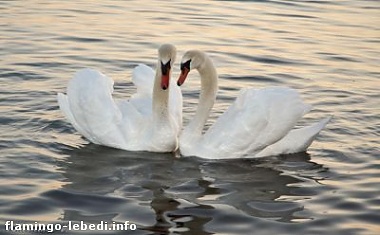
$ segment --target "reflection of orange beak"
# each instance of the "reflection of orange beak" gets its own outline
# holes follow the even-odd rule
[[[165,90],[169,87],[169,82],[170,78],[169,73],[170,75],[170,71],[167,71],[169,72],[165,75],[162,75],[161,80],[161,87],[164,91]]]
[[[181,71],[181,73],[177,81],[177,85],[180,86],[184,83],[190,70],[186,68],[183,68]]]

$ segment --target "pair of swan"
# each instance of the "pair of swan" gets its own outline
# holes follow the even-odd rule
[[[132,81],[137,88],[136,93],[128,100],[116,100],[112,99],[113,85],[113,80],[99,72],[91,69],[85,69],[76,73],[68,85],[67,94],[58,93],[58,103],[65,116],[78,132],[93,143],[133,151],[172,152],[179,148],[181,155],[186,156],[194,156],[211,159],[223,159],[249,157],[262,157],[272,155],[295,153],[305,151],[316,137],[329,121],[330,117],[324,119],[310,126],[297,129],[293,129],[299,119],[310,110],[310,106],[303,103],[297,92],[289,88],[243,89],[236,100],[227,110],[207,131],[203,133],[204,126],[215,101],[218,88],[218,78],[216,70],[211,60],[205,53],[195,50],[186,52],[181,61],[181,73],[176,84],[170,77],[172,67],[176,57],[176,48],[169,44],[163,44],[158,51],[158,60],[155,74],[151,68],[145,65],[139,65],[133,71]],[[186,128],[182,131],[182,95],[179,86],[183,84],[189,72],[194,69],[198,70],[201,77],[201,90],[198,107],[194,117]]]

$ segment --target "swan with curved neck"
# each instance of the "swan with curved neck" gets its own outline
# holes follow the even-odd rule
[[[181,65],[181,73],[177,83],[180,87],[184,82],[190,70],[194,69],[198,70],[201,77],[201,88],[199,100],[199,104],[195,115],[193,120],[189,124],[182,134],[183,135],[200,135],[209,116],[209,114],[214,104],[216,98],[218,87],[218,78],[216,70],[210,58],[204,53],[200,51],[193,50],[187,52],[182,59],[183,63]]]
[[[305,151],[331,118],[326,118],[315,124],[303,128],[292,130],[300,118],[310,110],[310,106],[303,103],[297,92],[289,88],[282,88],[278,87],[259,89],[244,89],[233,103],[203,135],[203,128],[208,118],[215,101],[218,88],[218,76],[212,61],[206,53],[196,50],[192,50],[185,53],[181,61],[181,73],[177,82],[179,86],[184,83],[190,71],[194,69],[199,72],[201,79],[201,91],[198,106],[194,117],[180,135],[179,146],[182,156],[194,156],[211,159],[221,159],[251,157],[261,157],[271,155],[286,154]]]
[[[145,65],[139,65],[134,69],[132,80],[138,91],[128,100],[113,100],[112,95],[114,81],[103,74],[93,69],[84,69],[77,72],[69,83],[66,95],[59,93],[58,98],[59,105],[66,117],[78,132],[92,142],[96,144],[128,150],[137,151],[169,152],[175,151],[178,145],[178,134],[182,125],[182,97],[180,89],[170,79],[171,71],[176,55],[176,48],[170,44],[163,44],[158,51],[158,60],[155,74],[151,68]]]

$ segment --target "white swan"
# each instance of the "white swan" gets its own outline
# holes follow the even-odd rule
[[[59,106],[65,116],[79,133],[95,144],[103,145],[126,150],[137,151],[168,152],[176,150],[178,146],[178,134],[182,127],[182,93],[174,81],[170,82],[171,68],[176,58],[176,48],[169,44],[163,44],[158,51],[158,60],[156,73],[149,67],[145,65],[139,65],[133,71],[132,81],[137,86],[137,92],[128,100],[114,100],[112,97],[114,81],[96,70],[86,69],[77,72],[69,83],[67,90],[67,96],[61,93],[57,95]]]
[[[185,53],[181,62],[181,73],[176,84],[182,85],[191,69],[197,69],[201,77],[201,90],[198,107],[193,119],[180,135],[179,147],[182,156],[195,156],[210,159],[221,159],[251,157],[262,157],[272,155],[295,153],[305,151],[331,118],[326,118],[315,124],[299,129],[291,130],[302,116],[309,111],[311,107],[303,103],[297,92],[289,88],[282,88],[278,87],[259,89],[243,89],[233,104],[216,121],[207,131],[203,133],[204,126],[215,100],[218,87],[217,82],[218,76],[215,68],[211,60],[204,52],[193,50]]]

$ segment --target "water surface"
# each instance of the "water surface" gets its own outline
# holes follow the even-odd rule
[[[69,221],[84,221],[88,223],[129,221],[138,225],[138,230],[129,234],[375,234],[380,231],[380,139],[380,95],[379,88],[380,68],[380,6],[378,1],[365,0],[329,1],[284,0],[272,1],[106,1],[101,2],[77,1],[0,1],[0,178],[0,214],[1,232],[5,233],[4,223],[8,220],[23,222],[65,223]],[[313,105],[313,111],[298,124],[303,125],[332,114],[334,118],[306,153],[249,160],[207,161],[195,158],[177,158],[172,154],[162,154],[122,151],[91,144],[80,136],[64,118],[57,105],[56,93],[65,91],[68,81],[77,70],[86,67],[96,68],[115,80],[115,98],[127,98],[135,91],[130,80],[132,69],[141,62],[154,67],[158,46],[163,43],[172,43],[177,46],[179,59],[187,49],[200,49],[209,53],[216,64],[220,78],[220,90],[210,123],[231,104],[241,88],[248,87],[287,86],[297,89],[305,101]],[[194,72],[183,88],[185,124],[191,117],[196,107],[199,90],[199,78]],[[179,71],[177,65],[174,70],[174,78]]]

